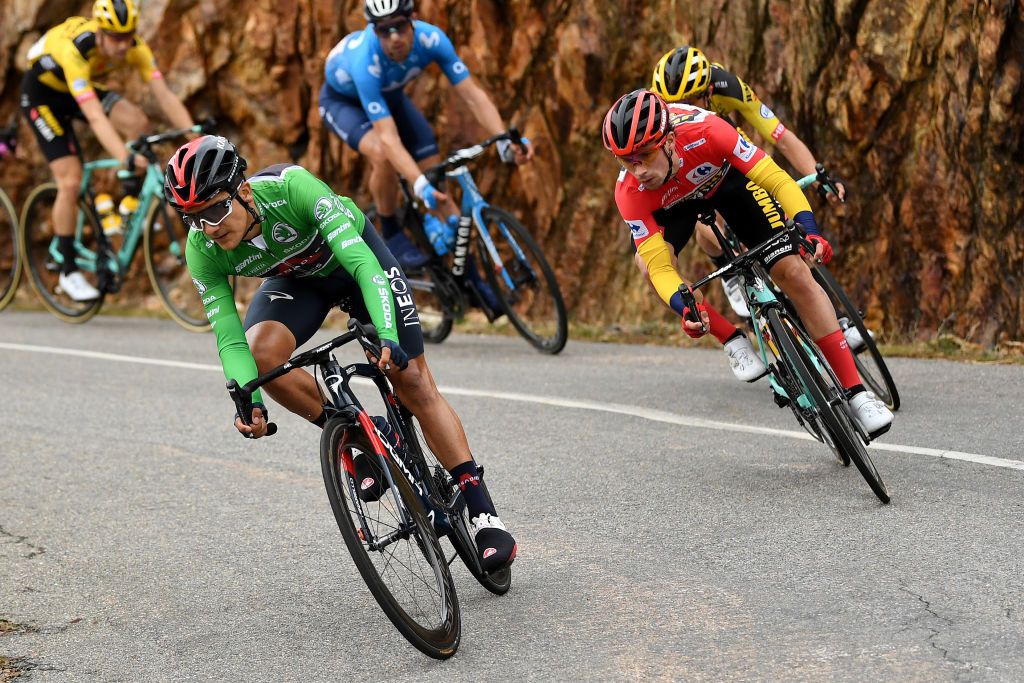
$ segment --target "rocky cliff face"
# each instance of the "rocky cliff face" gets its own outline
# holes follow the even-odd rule
[[[1022,66],[1024,62],[1023,3],[961,0],[709,0],[703,3],[578,0],[421,0],[421,17],[446,29],[473,74],[489,89],[506,119],[516,122],[537,145],[537,161],[514,172],[493,162],[479,166],[478,183],[493,202],[518,210],[545,246],[576,319],[594,322],[631,322],[668,315],[635,274],[627,235],[611,200],[617,166],[602,148],[598,131],[604,111],[622,92],[647,83],[655,58],[675,45],[690,42],[741,76],[836,174],[849,181],[850,202],[836,210],[816,205],[839,253],[833,269],[869,311],[872,324],[889,334],[924,339],[943,329],[986,345],[1024,337],[1024,298],[1020,295],[1024,249]],[[241,5],[227,0],[145,0],[141,32],[151,43],[168,81],[197,117],[215,115],[248,155],[253,166],[293,159],[329,180],[337,190],[366,202],[365,165],[321,125],[316,102],[325,55],[344,34],[362,27],[361,2],[350,0],[259,0]],[[24,53],[41,31],[71,14],[88,12],[88,4],[63,0],[4,0],[0,48],[0,118],[14,115]],[[434,68],[412,86],[411,94],[433,123],[445,150],[483,136]],[[24,126],[18,163],[0,168],[0,181],[19,198],[47,173]],[[708,266],[690,247],[683,255],[683,273],[696,276]],[[132,77],[124,91],[157,116],[144,90]]]

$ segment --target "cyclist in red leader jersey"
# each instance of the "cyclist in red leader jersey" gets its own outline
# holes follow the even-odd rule
[[[712,113],[689,104],[669,105],[649,90],[636,90],[620,98],[607,112],[602,129],[603,142],[623,166],[615,190],[616,203],[659,296],[681,317],[685,312],[678,288],[682,282],[672,261],[693,234],[696,214],[713,209],[721,213],[745,245],[751,248],[770,238],[788,214],[803,226],[816,252],[807,259],[831,256],[831,247],[821,235],[805,196],[790,176],[760,149],[742,137],[735,128]],[[847,391],[853,415],[865,432],[874,438],[889,430],[894,415],[875,396],[864,388],[828,297],[814,280],[795,242],[790,240],[762,257],[767,271],[795,305],[802,321]],[[694,339],[708,330],[724,345],[740,349],[746,360],[756,360],[752,381],[767,372],[745,335],[708,304],[699,303],[698,308],[706,326],[682,319],[683,331]]]

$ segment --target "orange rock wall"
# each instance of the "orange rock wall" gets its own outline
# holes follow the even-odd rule
[[[632,322],[668,316],[635,274],[625,230],[610,199],[618,166],[602,149],[598,132],[604,110],[623,92],[646,83],[656,57],[677,44],[691,42],[744,78],[833,171],[847,180],[852,198],[846,206],[832,210],[813,199],[839,253],[833,270],[866,305],[875,326],[904,337],[926,338],[945,330],[984,344],[1024,338],[1024,299],[1020,295],[1024,248],[1022,68],[1024,64],[1024,3],[957,0],[733,0],[579,1],[421,0],[421,17],[446,29],[474,76],[489,89],[504,116],[520,125],[537,147],[537,161],[515,172],[491,161],[478,167],[477,180],[492,202],[516,209],[539,236],[556,269],[575,319],[595,323]],[[325,56],[342,36],[363,26],[361,2],[316,0],[186,0],[145,0],[141,28],[170,84],[198,118],[213,114],[249,156],[251,168],[292,158],[328,179],[338,191],[365,201],[365,165],[322,127],[315,104]],[[0,120],[14,115],[24,53],[43,30],[71,14],[88,12],[89,4],[62,0],[2,0],[0,39]],[[444,150],[483,136],[435,67],[411,87],[411,94],[434,124]],[[0,183],[20,201],[29,185],[46,178],[46,170],[24,125],[18,160],[0,167]],[[132,76],[123,91],[158,118],[144,89]],[[697,275],[708,266],[690,247],[683,255],[683,273]]]

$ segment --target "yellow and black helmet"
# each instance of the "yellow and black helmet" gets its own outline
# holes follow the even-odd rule
[[[688,46],[682,46],[663,55],[658,62],[654,70],[651,89],[669,103],[700,96],[706,91],[711,81],[711,65],[700,49]]]
[[[95,0],[93,7],[93,17],[97,22],[100,29],[113,33],[125,34],[134,32],[137,26],[138,12],[134,0]]]

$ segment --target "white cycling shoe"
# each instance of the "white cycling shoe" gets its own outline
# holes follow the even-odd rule
[[[750,313],[743,294],[743,284],[739,275],[727,278],[720,278],[723,287],[733,311],[739,316],[743,318],[750,318]]]
[[[768,371],[762,360],[754,350],[750,341],[744,334],[724,344],[724,348],[729,360],[730,366],[737,379],[746,382],[753,382],[765,375]]]
[[[81,271],[75,271],[69,274],[60,273],[58,283],[63,292],[76,302],[81,302],[92,301],[100,297],[100,292],[86,280]]]
[[[853,417],[863,431],[873,439],[887,432],[891,426],[894,416],[887,406],[883,403],[870,391],[863,391],[849,399],[849,404]]]

